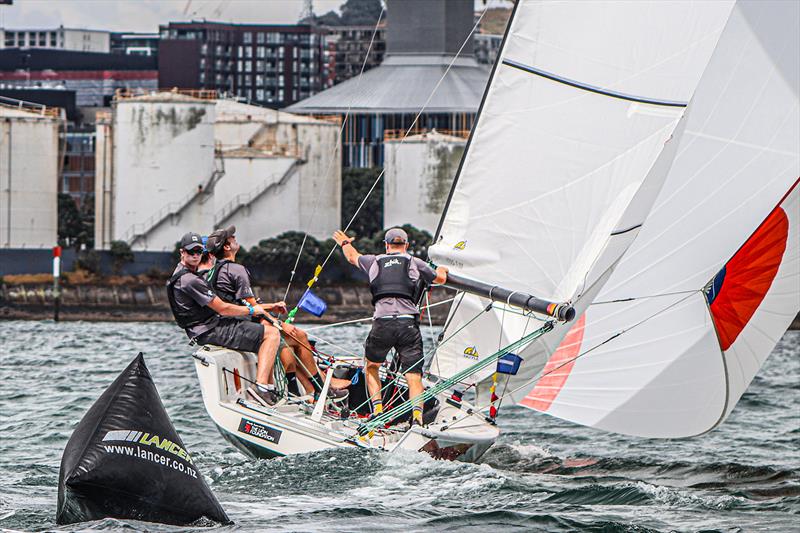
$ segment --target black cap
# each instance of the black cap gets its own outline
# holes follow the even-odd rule
[[[202,249],[203,247],[202,237],[197,233],[193,232],[189,232],[182,236],[179,244],[181,249],[188,250],[198,248],[198,247]]]
[[[227,228],[214,230],[208,237],[206,247],[210,253],[215,254],[219,253],[229,238],[235,234],[236,230],[236,226],[232,225]]]

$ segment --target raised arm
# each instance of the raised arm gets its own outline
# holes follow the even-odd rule
[[[348,262],[357,267],[358,267],[358,260],[361,255],[352,244],[352,240],[341,230],[337,230],[333,235],[334,240],[341,246],[344,254]]]

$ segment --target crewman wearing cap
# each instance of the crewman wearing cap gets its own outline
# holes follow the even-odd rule
[[[186,332],[189,337],[201,345],[213,344],[240,351],[258,353],[257,387],[251,387],[250,394],[266,405],[274,405],[279,400],[273,386],[269,388],[267,378],[272,372],[280,339],[279,331],[273,327],[266,327],[260,323],[238,320],[234,317],[261,315],[267,315],[270,310],[286,312],[285,307],[281,309],[255,304],[238,305],[224,301],[217,296],[202,276],[198,275],[197,270],[204,250],[201,235],[191,232],[184,235],[180,241],[181,260],[167,284],[167,290],[170,306],[176,321]]]
[[[235,236],[236,227],[232,225],[226,228],[214,230],[208,237],[206,248],[217,259],[214,267],[210,270],[206,279],[217,296],[230,303],[248,303],[253,305],[257,303],[251,284],[251,275],[245,266],[235,262],[240,246]],[[316,397],[320,392],[325,379],[315,362],[306,332],[291,324],[283,323],[279,326],[286,336],[281,335],[279,351],[281,360],[285,366],[289,392],[293,394],[300,395],[296,380],[298,377],[307,393],[314,392]],[[347,392],[329,388],[328,397],[342,401],[347,396]],[[285,308],[285,302],[278,302],[274,304],[262,304],[266,309]],[[262,322],[267,325],[278,322],[272,317],[263,317]],[[300,372],[296,372],[297,366],[301,367]],[[296,364],[295,353],[300,364]]]
[[[348,262],[365,272],[369,278],[374,308],[372,328],[365,343],[367,385],[375,416],[383,411],[380,380],[378,370],[385,361],[390,350],[394,348],[400,364],[399,368],[408,382],[409,396],[412,400],[423,392],[421,376],[424,359],[422,336],[419,329],[419,309],[418,304],[425,286],[434,283],[442,284],[446,281],[447,271],[446,267],[438,267],[435,271],[424,261],[408,254],[408,236],[402,228],[391,228],[385,234],[385,255],[360,254],[352,244],[352,240],[343,231],[336,231],[333,237],[341,247]],[[422,425],[423,404],[419,402],[414,406],[412,423]]]

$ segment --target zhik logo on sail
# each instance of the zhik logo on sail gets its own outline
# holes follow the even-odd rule
[[[476,360],[480,357],[477,350],[475,346],[471,346],[466,348],[465,348],[463,353],[465,357]]]
[[[147,446],[151,446],[162,450],[177,456],[193,465],[193,462],[188,453],[179,445],[166,438],[144,432],[132,430],[113,430],[108,432],[102,440],[104,441],[119,441],[132,442]]]
[[[384,269],[385,268],[396,265],[400,265],[401,264],[399,260],[400,259],[391,259],[383,264]]]
[[[460,241],[454,245],[453,248],[453,249],[458,250],[464,250],[466,246],[466,242],[468,241]]]

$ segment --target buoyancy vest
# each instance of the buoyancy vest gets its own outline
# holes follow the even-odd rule
[[[235,293],[220,288],[218,284],[219,274],[223,266],[233,261],[226,259],[218,259],[212,268],[208,272],[206,276],[206,280],[216,294],[223,300],[229,303],[237,303],[236,300]]]
[[[206,322],[215,316],[216,314],[212,309],[206,306],[201,306],[195,303],[190,309],[185,310],[178,307],[175,296],[175,285],[180,278],[186,274],[197,275],[183,265],[168,281],[166,285],[168,298],[172,313],[177,323],[181,328],[186,329]]]
[[[396,254],[377,255],[378,274],[370,283],[373,305],[382,298],[392,297],[408,299],[416,305],[424,290],[425,284],[421,277],[417,280],[413,280],[409,274],[412,257]]]

